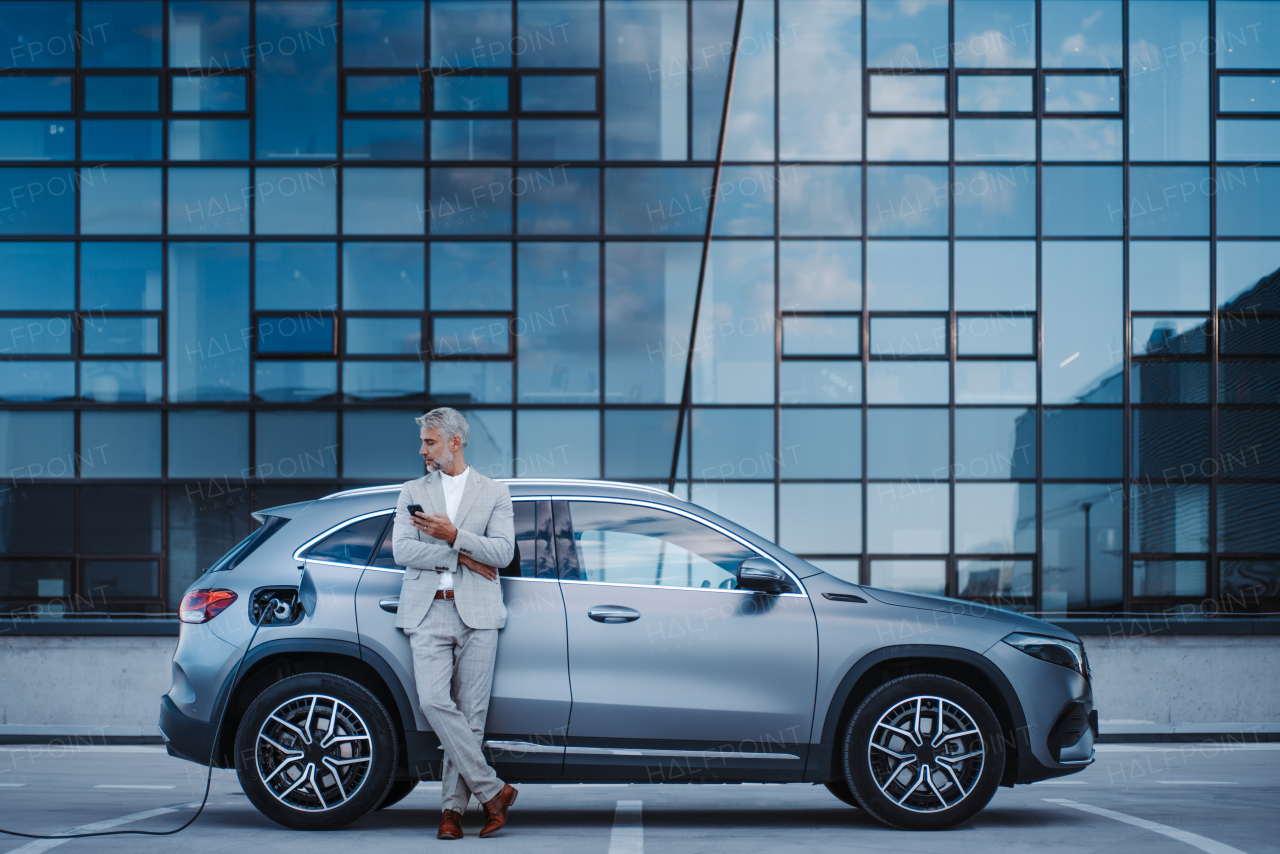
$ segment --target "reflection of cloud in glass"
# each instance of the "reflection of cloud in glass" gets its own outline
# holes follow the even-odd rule
[[[861,132],[859,118],[861,114],[861,15],[857,5],[837,0],[812,0],[805,3],[785,3],[780,6],[779,39],[780,74],[779,126],[781,154],[783,159],[832,160],[857,159],[861,153]]]
[[[1042,0],[1042,65],[1047,68],[1120,68],[1122,63],[1121,0]]]

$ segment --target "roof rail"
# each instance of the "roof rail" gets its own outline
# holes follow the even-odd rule
[[[509,484],[534,485],[607,486],[639,490],[684,500],[662,488],[649,485],[607,480],[576,479],[522,478],[501,478],[500,481]],[[402,489],[403,483],[349,489],[324,496],[318,500],[324,500],[350,496],[374,494]]]

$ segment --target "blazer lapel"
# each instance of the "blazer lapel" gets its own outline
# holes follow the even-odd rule
[[[441,477],[439,472],[432,472],[428,477],[425,486],[425,491],[430,513],[445,513],[446,504],[441,483]]]
[[[480,477],[473,467],[468,476],[464,491],[456,513],[455,527],[461,527],[481,488]]]

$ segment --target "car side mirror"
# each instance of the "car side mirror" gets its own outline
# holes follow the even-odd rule
[[[787,585],[787,578],[784,572],[775,565],[770,559],[756,557],[744,560],[739,565],[737,573],[737,583],[739,588],[763,593],[774,594],[782,593]]]

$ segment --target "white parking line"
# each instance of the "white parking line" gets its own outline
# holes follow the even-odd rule
[[[642,800],[618,800],[616,804],[615,817],[610,840],[609,854],[643,854]]]
[[[1206,781],[1184,780],[1157,780],[1156,783],[1167,785],[1238,785],[1238,783],[1233,781]]]
[[[67,835],[83,834],[109,830],[121,825],[175,812],[181,809],[193,808],[199,805],[193,803],[159,808],[77,827],[67,831]],[[37,840],[12,850],[8,854],[40,854],[71,840],[69,839],[52,839],[50,840]]]
[[[1229,845],[1186,831],[1155,822],[1121,813],[1065,799],[1046,798],[1045,801],[1058,804],[1125,823],[1161,834],[1193,846],[1210,854],[1245,854],[1241,851]]]
[[[137,784],[97,784],[94,788],[115,789],[140,789],[155,790],[174,789],[175,785],[159,785]]]
[[[1032,784],[1037,786],[1056,785],[1089,785],[1088,781],[1078,780],[1054,780],[1050,780],[1038,781]]]
[[[6,787],[11,788],[22,787],[26,785],[25,783],[0,783],[0,787]]]
[[[632,784],[590,784],[581,783],[577,784],[552,784],[550,788],[597,788],[620,787],[626,787]]]

